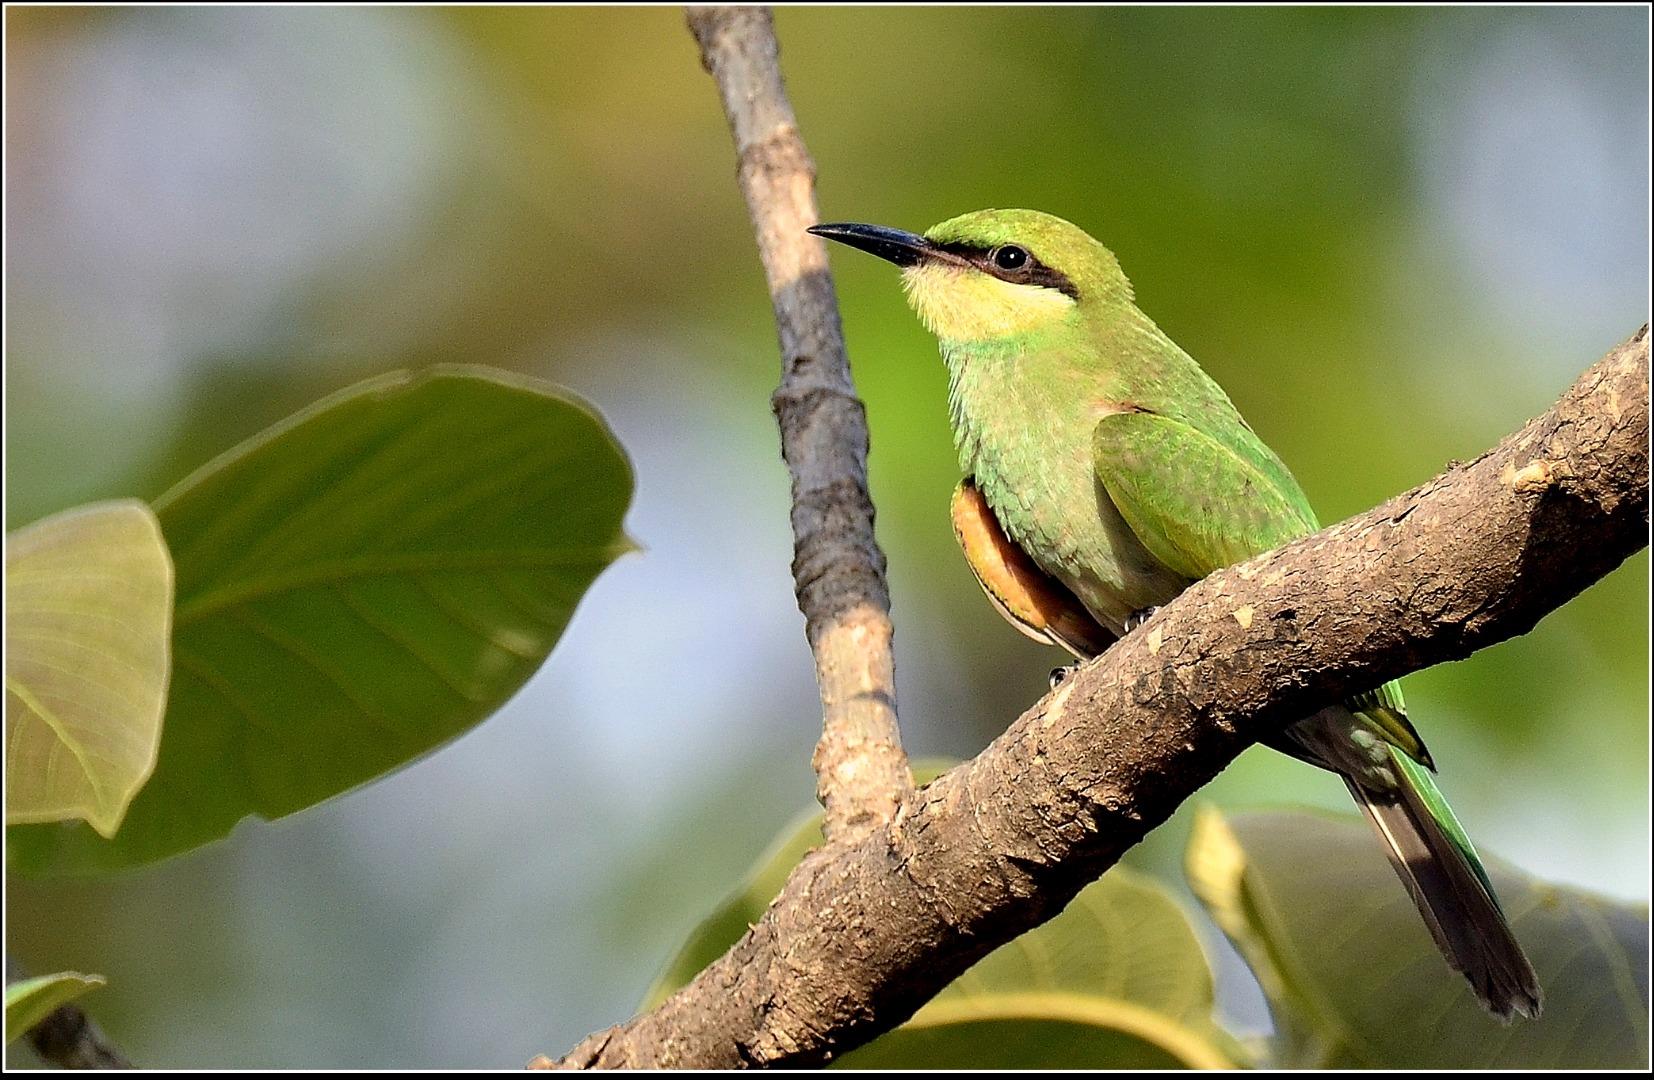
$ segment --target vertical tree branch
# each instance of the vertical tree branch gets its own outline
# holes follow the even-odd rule
[[[897,727],[891,626],[884,557],[874,537],[874,513],[866,480],[867,431],[864,407],[855,394],[824,243],[804,230],[818,221],[813,168],[783,86],[770,10],[762,7],[691,7],[687,22],[699,45],[704,65],[717,82],[737,150],[739,183],[750,211],[775,313],[783,362],[781,381],[772,401],[792,482],[795,590],[814,654],[823,708],[823,732],[813,757],[829,840],[863,833],[886,823],[913,785]]]

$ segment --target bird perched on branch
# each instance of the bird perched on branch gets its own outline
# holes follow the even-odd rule
[[[1067,220],[1028,210],[988,210],[953,218],[921,235],[867,224],[822,224],[809,231],[884,258],[900,267],[908,301],[939,341],[948,372],[952,426],[965,477],[954,496],[952,518],[967,559],[994,607],[1025,634],[1087,660],[1200,578],[1316,530],[1318,522],[1293,474],[1247,425],[1221,388],[1135,305],[1131,285],[1111,252]],[[1431,778],[1434,763],[1407,716],[1400,687],[1392,681],[1299,721],[1268,745],[1340,775],[1374,827],[1444,956],[1496,1016],[1538,1016],[1541,995],[1533,969],[1514,938],[1473,847]]]

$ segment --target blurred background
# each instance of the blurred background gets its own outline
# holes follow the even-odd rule
[[[196,465],[322,394],[387,369],[447,360],[504,366],[566,383],[604,411],[635,461],[640,482],[628,530],[646,546],[602,575],[545,668],[503,711],[455,744],[371,787],[160,866],[101,881],[7,882],[7,945],[34,972],[74,968],[110,978],[86,1005],[136,1061],[153,1066],[515,1066],[628,1016],[672,951],[814,793],[808,762],[819,720],[809,655],[790,589],[787,484],[767,399],[778,375],[773,325],[714,89],[675,9],[35,9],[7,10],[7,528],[92,498],[158,494]],[[1027,205],[1071,217],[1117,251],[1144,309],[1218,379],[1331,521],[1360,511],[1483,449],[1551,403],[1576,375],[1649,317],[1649,17],[1646,9],[797,10],[776,16],[790,90],[818,170],[823,215],[919,229],[971,208]],[[1648,558],[1645,551],[1524,637],[1407,679],[1409,702],[1442,767],[1442,785],[1481,847],[1540,875],[1632,900],[1649,897]],[[903,729],[915,756],[971,756],[1041,693],[1057,655],[1029,644],[991,613],[954,546],[946,510],[956,476],[940,360],[882,262],[835,250],[846,330],[872,430],[871,481],[891,570]],[[1202,793],[1219,804],[1349,805],[1337,779],[1257,748]],[[1188,808],[1129,860],[1175,881]],[[1242,1029],[1267,1022],[1239,967],[1226,963],[1222,1001]]]

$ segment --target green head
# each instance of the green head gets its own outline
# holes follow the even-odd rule
[[[842,223],[817,225],[808,231],[868,251],[902,267],[904,287],[911,305],[932,332],[944,340],[962,342],[1002,339],[1081,320],[1093,313],[1131,302],[1131,288],[1112,253],[1078,227],[1055,216],[1031,210],[982,210],[950,219],[920,235],[873,225]]]

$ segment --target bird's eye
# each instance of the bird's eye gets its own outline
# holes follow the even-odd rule
[[[1027,251],[1020,247],[1012,245],[1006,245],[995,249],[991,256],[993,262],[1000,270],[1013,271],[1021,269],[1027,265],[1030,257]]]

